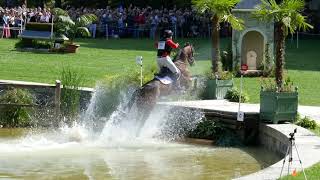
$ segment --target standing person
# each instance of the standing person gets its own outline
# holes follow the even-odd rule
[[[9,38],[11,37],[10,28],[10,24],[9,26],[10,22],[10,17],[8,11],[5,11],[5,12],[2,18],[3,20],[3,32],[2,37]]]
[[[172,38],[173,34],[171,30],[165,30],[162,38],[157,43],[157,51],[158,49],[157,56],[157,63],[161,74],[161,69],[164,67],[166,67],[173,73],[174,77],[174,81],[178,82],[176,81],[179,79],[180,75],[180,71],[173,62],[170,56],[172,49],[175,49],[179,47],[179,44],[174,42],[173,42]],[[175,84],[179,87],[179,83]]]
[[[155,37],[155,35],[157,27],[157,22],[154,15],[152,14],[150,17],[149,21],[150,25],[150,36],[148,36],[152,39],[156,38]]]

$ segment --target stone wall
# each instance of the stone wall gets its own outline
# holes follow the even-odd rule
[[[281,132],[267,125],[268,124],[261,123],[260,126],[259,138],[259,142],[260,144],[273,152],[274,152],[282,156],[284,156],[286,153],[287,147],[289,142],[287,136]]]
[[[8,89],[17,88],[19,88],[27,90],[34,96],[36,100],[36,104],[41,106],[44,107],[54,108],[56,86],[54,85],[38,83],[21,82],[17,81],[1,81],[0,84],[0,96],[5,93]],[[80,91],[80,108],[81,110],[85,110],[89,104],[94,90],[90,88],[81,88]]]

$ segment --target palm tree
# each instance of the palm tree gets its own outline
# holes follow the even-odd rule
[[[276,0],[261,0],[262,4],[258,6],[258,10],[253,13],[255,17],[262,21],[275,21],[275,27],[277,36],[278,36],[276,44],[276,59],[275,66],[276,64],[275,73],[275,78],[278,90],[281,91],[283,90],[283,73],[285,58],[285,40],[289,32],[294,33],[298,29],[306,30],[308,28],[314,28],[310,24],[306,23],[305,18],[301,13],[304,7],[304,0],[283,0],[279,3],[276,2]]]
[[[97,19],[96,15],[92,14],[86,14],[82,15],[75,20],[75,21],[71,19],[67,12],[59,8],[54,8],[53,11],[55,26],[56,35],[67,35],[72,43],[76,36],[80,34],[81,36],[86,37],[90,37],[91,35],[87,27],[88,25],[97,20]]]
[[[244,26],[244,21],[241,19],[234,16],[231,12],[232,8],[241,0],[193,0],[193,3],[198,10],[202,13],[203,13],[207,12],[212,14],[212,70],[217,76],[217,73],[221,71],[220,49],[220,41],[219,37],[220,23],[223,22],[227,22],[231,24],[232,28],[236,29],[237,30],[242,30]]]

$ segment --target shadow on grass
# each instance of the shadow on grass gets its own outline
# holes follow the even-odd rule
[[[49,49],[44,49],[28,48],[14,48],[16,49],[12,49],[8,51],[15,52],[30,52],[36,54],[48,54],[48,55],[52,54],[57,55],[62,55],[73,54],[75,53],[59,52],[54,52],[47,50]]]

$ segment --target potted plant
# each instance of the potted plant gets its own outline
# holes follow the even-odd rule
[[[55,35],[58,36],[65,35],[69,38],[69,42],[66,43],[66,52],[75,53],[80,45],[74,43],[74,40],[76,36],[86,37],[90,37],[91,35],[87,27],[88,25],[97,20],[97,19],[96,15],[92,14],[86,14],[82,15],[75,20],[75,21],[71,19],[67,12],[59,8],[56,8],[52,10],[55,18],[54,23],[55,21]]]
[[[230,72],[225,71],[219,72],[219,77],[217,77],[217,74],[215,74],[210,71],[211,72],[207,72],[206,77],[206,81],[205,98],[208,99],[224,99],[228,91],[229,90],[233,88],[233,74]]]
[[[290,79],[288,78],[283,85],[281,91],[278,87],[274,81],[270,79],[262,81],[262,84],[260,94],[260,119],[264,121],[271,122],[275,124],[279,122],[284,121],[294,122],[296,118],[297,114],[298,104],[298,88],[294,86]]]
[[[297,115],[298,99],[298,95],[297,88],[293,88],[292,82],[288,80],[284,81],[284,74],[283,74],[285,58],[285,40],[289,32],[294,33],[298,29],[302,29],[313,28],[310,24],[306,23],[305,18],[300,12],[304,9],[304,0],[284,0],[279,3],[274,0],[261,0],[262,4],[258,6],[256,11],[252,14],[261,21],[274,21],[275,23],[277,37],[276,48],[275,77],[274,85],[264,84],[261,89],[260,96],[260,118],[263,120],[275,123],[282,121],[294,121]]]
[[[232,28],[238,30],[242,30],[244,26],[243,20],[234,16],[231,12],[232,8],[241,0],[213,0],[209,1],[205,0],[193,0],[193,3],[197,9],[201,13],[212,13],[212,40],[211,38],[212,44],[212,61],[211,73],[209,76],[207,83],[207,89],[223,87],[228,86],[232,88],[233,83],[232,75],[228,82],[226,78],[230,76],[225,73],[222,69],[221,59],[220,52],[220,36],[219,38],[220,24],[222,22],[226,22],[231,24]],[[209,98],[219,99],[224,98],[226,91],[223,90],[224,94],[219,94],[220,90],[214,89],[211,91],[216,93],[212,95],[211,94]]]

